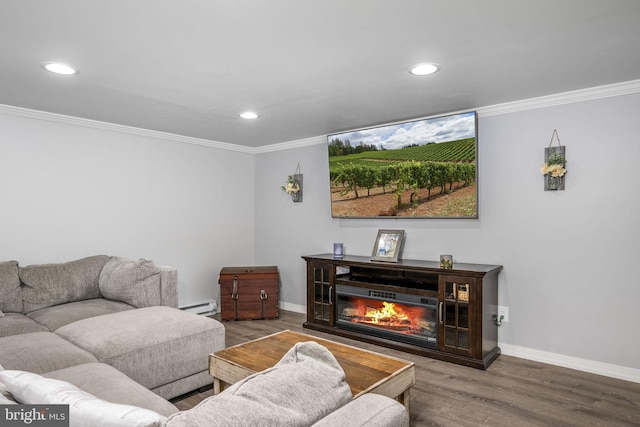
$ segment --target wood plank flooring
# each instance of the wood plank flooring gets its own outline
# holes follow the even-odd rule
[[[411,426],[477,426],[481,425],[498,426],[640,426],[640,384],[606,377],[513,357],[502,355],[485,371],[457,365],[302,328],[305,315],[280,310],[280,319],[225,322],[227,347],[287,329],[355,346],[411,361],[416,364],[416,384],[411,390]],[[212,395],[212,389],[199,393],[194,393],[171,400],[179,409],[189,409],[205,398]]]

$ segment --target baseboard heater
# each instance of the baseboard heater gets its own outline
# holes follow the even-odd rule
[[[209,315],[213,314],[217,312],[217,304],[216,300],[209,300],[201,302],[187,305],[181,306],[180,305],[179,309],[192,313],[202,315]]]

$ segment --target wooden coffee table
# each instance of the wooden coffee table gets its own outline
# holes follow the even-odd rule
[[[286,330],[281,332],[228,348],[210,355],[209,360],[209,372],[214,380],[214,394],[220,393],[226,385],[233,384],[253,374],[274,366],[285,354],[289,349],[299,342],[314,341],[326,347],[334,356],[346,374],[346,380],[351,389],[354,399],[366,393],[372,392],[394,398],[404,405],[409,412],[410,389],[415,383],[415,368],[414,363],[374,352],[296,332]]]

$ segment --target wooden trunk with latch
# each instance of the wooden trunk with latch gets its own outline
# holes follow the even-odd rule
[[[221,307],[221,320],[241,320],[278,318],[279,314],[278,305],[278,295],[279,275],[277,266],[253,266],[251,267],[225,267],[221,269],[219,278]]]

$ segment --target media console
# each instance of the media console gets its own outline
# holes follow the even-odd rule
[[[498,275],[503,266],[497,265],[467,264],[455,263],[452,269],[441,269],[436,261],[401,260],[395,263],[371,261],[368,257],[346,256],[342,259],[335,259],[332,254],[302,256],[307,264],[307,320],[304,327],[481,369],[485,369],[501,354],[497,342],[497,326],[495,322],[498,300]]]

